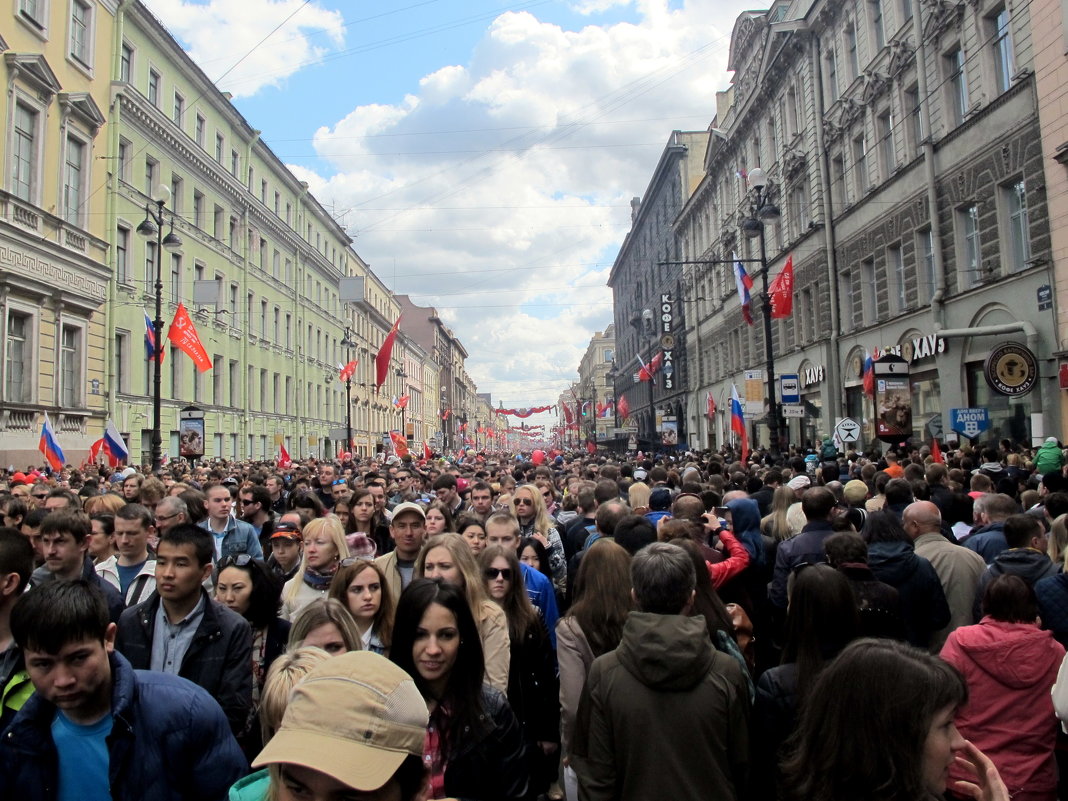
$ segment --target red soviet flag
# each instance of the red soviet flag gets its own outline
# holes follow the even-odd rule
[[[389,434],[391,440],[396,454],[399,458],[404,458],[409,455],[409,451],[405,437],[398,431],[390,431]]]
[[[629,416],[630,411],[629,404],[625,395],[621,395],[616,406],[618,415],[622,420],[626,420]]]
[[[383,342],[382,347],[375,358],[376,372],[376,391],[385,383],[388,372],[393,346],[399,327],[401,318],[399,316]]]
[[[167,335],[168,339],[192,359],[198,371],[203,372],[212,368],[212,363],[183,304],[179,304]]]
[[[794,281],[792,258],[792,253],[787,259],[782,271],[773,280],[768,289],[770,298],[772,319],[784,318],[789,317],[792,312],[792,304]]]

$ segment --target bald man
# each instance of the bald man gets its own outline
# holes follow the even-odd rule
[[[918,501],[907,506],[903,511],[902,524],[913,541],[915,553],[927,559],[933,566],[943,587],[951,615],[949,625],[932,636],[930,647],[931,653],[938,653],[951,631],[959,627],[974,624],[973,605],[980,578],[986,568],[983,558],[973,551],[949,541],[941,534],[941,517],[938,507],[929,501]]]

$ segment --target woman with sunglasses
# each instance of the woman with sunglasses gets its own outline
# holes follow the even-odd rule
[[[392,636],[395,602],[389,590],[385,575],[374,561],[351,557],[343,561],[330,586],[329,597],[341,602],[350,612],[360,633],[364,649],[387,657]]]
[[[326,597],[331,582],[338,569],[341,560],[349,557],[350,553],[340,521],[334,515],[313,519],[303,529],[304,551],[300,570],[286,583],[282,595],[283,601],[281,617],[291,622],[303,607],[314,600]]]
[[[267,673],[272,663],[285,651],[291,625],[278,617],[281,601],[282,586],[261,561],[244,554],[226,557],[219,563],[215,578],[215,600],[242,616],[248,621],[253,633],[252,654],[253,689],[250,721],[255,721],[260,699]],[[238,738],[248,758],[254,757],[262,745],[258,727],[250,723],[249,729]]]
[[[403,593],[398,604],[390,659],[413,678],[431,712],[424,745],[424,762],[430,770],[430,798],[460,798],[485,801],[517,801],[528,799],[529,768],[521,729],[503,693],[482,682],[485,671],[478,627],[463,590],[459,586],[418,577]]]
[[[531,782],[529,790],[532,797],[546,793],[558,775],[560,728],[559,682],[556,673],[556,657],[545,626],[528,597],[518,559],[514,550],[492,545],[480,554],[479,561],[489,597],[504,610],[508,622],[510,642],[510,663],[507,698],[523,729],[531,766]]]
[[[565,590],[567,581],[567,569],[562,540],[555,523],[546,510],[545,500],[540,489],[534,484],[523,484],[516,489],[512,497],[512,509],[520,524],[520,538],[533,536],[541,540],[549,554],[549,566],[558,595]]]
[[[479,630],[485,668],[485,682],[503,692],[507,691],[510,659],[510,646],[507,621],[504,612],[488,598],[478,565],[466,543],[458,534],[448,533],[434,536],[426,541],[416,561],[414,576],[441,580],[457,587],[464,593]]]

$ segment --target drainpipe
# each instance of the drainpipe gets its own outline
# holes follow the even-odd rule
[[[1033,353],[1038,353],[1039,341],[1039,334],[1034,324],[1026,319],[1011,323],[955,329],[942,329],[935,322],[935,334],[945,339],[968,338],[1015,333],[1024,333],[1027,346]],[[1033,395],[1031,421],[1032,435],[1032,445],[1040,444],[1044,438],[1044,410],[1041,384]]]

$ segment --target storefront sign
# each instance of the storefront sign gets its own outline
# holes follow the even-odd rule
[[[1009,342],[996,347],[988,356],[984,364],[984,376],[989,386],[1000,394],[1012,397],[1024,396],[1033,389],[1038,377],[1038,368],[1036,356],[1025,346],[1019,343]]]
[[[947,345],[946,341],[936,334],[928,334],[908,340],[901,344],[883,348],[880,353],[899,356],[909,363],[933,357],[945,352]]]
[[[823,381],[825,377],[825,370],[823,365],[817,365],[805,369],[801,373],[801,383],[802,387],[808,387],[819,383]]]
[[[984,407],[973,407],[969,408],[950,408],[951,429],[956,432],[971,439],[975,439],[990,427],[989,410]]]
[[[745,414],[747,418],[754,419],[762,416],[764,412],[764,374],[762,370],[747,370],[745,374]]]
[[[663,346],[663,390],[672,390],[674,386],[673,347],[674,342],[673,331],[673,305],[670,293],[661,293],[661,339]]]
[[[876,437],[884,441],[894,443],[899,442],[912,436],[912,418],[911,385],[909,374],[909,364],[902,357],[891,354],[882,357],[873,363],[873,371],[876,382],[875,393],[876,419]]]
[[[1053,296],[1050,284],[1043,284],[1036,289],[1037,307],[1039,311],[1044,311],[1052,309],[1053,303]]]
[[[662,437],[662,445],[675,447],[678,443],[678,427],[677,418],[673,416],[664,416],[660,426],[660,430]]]

